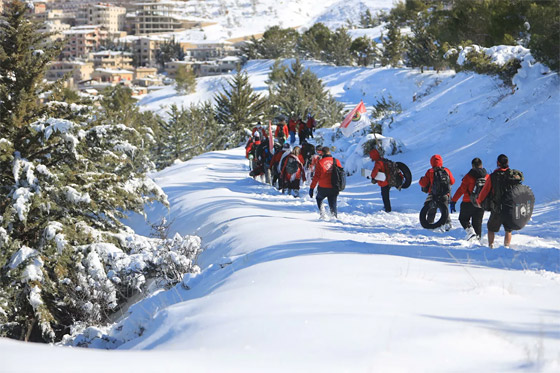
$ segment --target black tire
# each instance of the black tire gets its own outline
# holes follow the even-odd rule
[[[410,170],[404,163],[400,162],[396,162],[397,166],[402,173],[404,177],[401,187],[401,189],[406,189],[411,185],[412,179],[412,175]]]
[[[503,197],[501,215],[503,223],[513,230],[519,230],[523,228],[531,218],[535,202],[535,198],[533,192],[527,185],[517,184],[512,187]]]
[[[440,201],[432,201],[425,204],[421,210],[419,216],[422,227],[426,229],[435,229],[440,227],[444,225],[447,221],[449,216],[449,212],[446,204]],[[427,219],[428,212],[434,208],[440,210],[441,216],[439,220],[432,223],[429,223]]]

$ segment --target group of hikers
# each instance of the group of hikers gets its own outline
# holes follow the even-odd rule
[[[436,154],[431,157],[430,162],[431,167],[419,181],[422,191],[428,194],[421,215],[421,223],[424,218],[428,229],[439,225],[446,231],[451,230],[451,219],[449,213],[456,213],[456,204],[461,197],[459,221],[465,231],[467,240],[480,239],[482,235],[482,223],[485,209],[491,212],[487,225],[489,247],[493,249],[495,234],[503,226],[505,231],[504,248],[510,248],[513,229],[503,215],[501,209],[504,192],[509,185],[505,177],[512,177],[508,157],[502,153],[498,156],[496,169],[489,175],[484,168],[480,158],[474,158],[471,162],[471,168],[463,178],[459,187],[451,197],[451,186],[456,183],[452,172],[444,166],[442,157]],[[337,218],[337,198],[340,192],[332,183],[332,174],[335,166],[342,168],[340,161],[332,157],[330,148],[311,144],[307,138],[313,136],[314,123],[311,127],[305,125],[298,135],[300,142],[295,146],[295,135],[293,123],[304,123],[292,117],[289,125],[282,119],[278,124],[275,131],[272,152],[266,131],[259,125],[254,128],[246,147],[246,155],[251,165],[250,175],[254,177],[264,175],[266,182],[284,192],[299,198],[300,185],[310,179],[309,197],[315,196],[321,217],[327,217],[322,203],[327,198],[331,216]],[[380,187],[385,212],[391,212],[390,190],[392,186],[400,190],[403,179],[402,171],[394,170],[393,162],[381,157],[378,149],[372,149],[368,155],[375,164],[370,176],[372,182]],[[439,208],[441,215],[441,224],[433,225]],[[516,175],[518,179],[522,180],[522,175]],[[399,179],[395,184],[395,178]]]
[[[471,240],[475,239],[480,240],[482,236],[482,223],[485,210],[490,211],[490,217],[487,223],[488,237],[488,244],[490,248],[494,247],[495,235],[503,225],[505,233],[504,242],[504,248],[510,248],[513,228],[507,218],[502,212],[502,205],[506,190],[516,182],[521,182],[523,178],[521,172],[509,169],[509,158],[504,154],[500,154],[497,159],[497,167],[490,175],[483,166],[482,160],[477,157],[471,160],[471,168],[463,178],[459,187],[451,197],[451,187],[456,181],[451,171],[443,165],[443,160],[441,156],[436,154],[431,157],[430,162],[431,167],[419,181],[422,191],[428,194],[424,204],[426,208],[426,220],[428,224],[433,224],[440,204],[445,208],[443,229],[448,232],[451,228],[451,216],[446,213],[448,208],[451,213],[456,213],[456,204],[462,196],[462,201],[460,205],[459,221],[462,227],[466,232],[466,239]],[[375,163],[371,176],[372,183],[378,184],[381,188],[381,193],[385,212],[391,212],[391,205],[389,195],[390,186],[388,180],[377,181],[376,176],[380,171],[390,176],[386,164],[387,160],[381,158],[377,150],[373,149],[369,152],[370,157]],[[431,207],[431,202],[438,202]]]

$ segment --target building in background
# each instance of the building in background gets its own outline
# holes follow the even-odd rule
[[[132,62],[133,64],[133,58],[132,53],[128,52],[116,51],[101,51],[95,52],[89,54],[88,60],[93,62],[95,68],[118,69],[133,69]]]
[[[94,25],[90,26],[77,26],[73,27],[69,30],[63,32],[66,42],[66,44],[62,52],[62,56],[65,58],[87,57],[88,54],[98,49],[103,41],[107,39],[108,33],[104,28],[98,25]]]
[[[97,3],[95,4],[88,4],[80,9],[80,19],[82,19],[85,25],[99,25],[104,27],[111,34],[116,34],[121,31],[125,31],[126,12],[126,8],[107,3]]]
[[[55,81],[63,78],[68,74],[67,86],[71,87],[75,87],[81,83],[90,80],[94,70],[93,63],[89,62],[74,60],[76,61],[56,61],[50,62],[45,76],[48,81]]]

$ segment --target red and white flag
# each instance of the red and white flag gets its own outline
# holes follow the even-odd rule
[[[344,136],[349,137],[353,133],[371,124],[367,115],[367,111],[362,100],[360,102],[344,119],[340,126],[340,128]]]

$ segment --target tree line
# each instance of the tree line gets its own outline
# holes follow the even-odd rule
[[[348,22],[350,27],[367,28],[385,24],[386,31],[377,41],[364,36],[355,39],[351,38],[347,28],[342,27],[332,31],[323,24],[318,23],[301,33],[293,29],[274,26],[268,29],[261,39],[252,39],[244,48],[244,52],[249,59],[301,58],[318,60],[337,65],[382,66],[405,66],[440,70],[446,68],[477,69],[481,72],[500,73],[487,66],[490,61],[482,57],[472,66],[463,67],[456,64],[456,58],[447,58],[451,49],[475,44],[484,47],[499,45],[521,45],[531,49],[534,58],[558,72],[560,68],[560,3],[555,0],[530,1],[526,0],[407,0],[396,3],[389,13],[379,13],[373,16],[369,10],[361,15],[358,25]],[[410,29],[405,36],[401,30]]]

